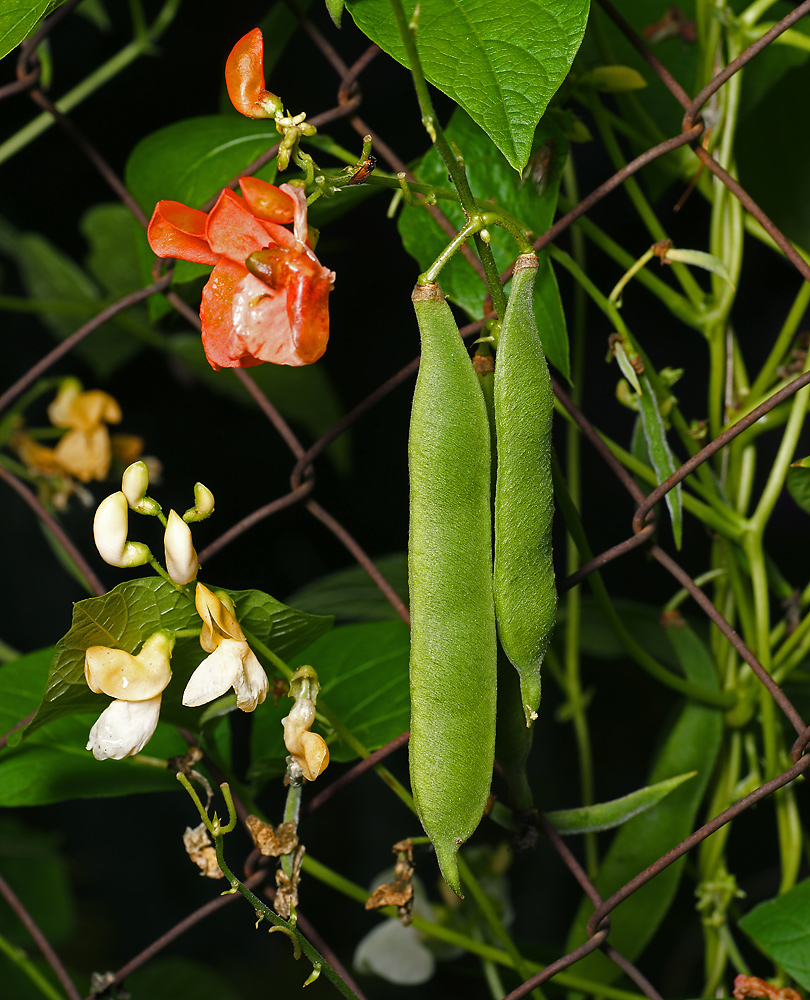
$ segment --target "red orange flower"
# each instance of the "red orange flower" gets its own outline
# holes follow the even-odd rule
[[[265,89],[265,80],[263,70],[263,38],[261,30],[256,28],[239,40],[232,50],[226,62],[225,76],[227,89],[230,99],[237,111],[250,118],[274,118],[282,109],[282,102],[278,97]]]
[[[302,187],[286,184],[277,187],[253,177],[240,178],[241,196],[226,188],[209,214],[172,201],[159,201],[146,232],[152,249],[159,257],[174,257],[215,266],[201,298],[202,341],[208,360],[215,370],[225,367],[247,367],[266,362],[296,366],[310,364],[322,356],[328,340],[328,298],[336,275],[322,266],[308,244],[306,197]]]

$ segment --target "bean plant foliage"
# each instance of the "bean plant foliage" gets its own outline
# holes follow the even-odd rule
[[[809,133],[795,119],[810,89],[810,0],[616,0],[258,0],[230,5],[162,0],[17,0],[0,6],[0,100],[9,124],[0,146],[0,299],[7,348],[0,397],[0,513],[6,554],[0,638],[0,980],[10,1000],[239,999],[256,996],[433,997],[800,997],[809,987],[810,873],[803,780],[810,671],[810,585],[807,574],[810,246],[806,186]]]

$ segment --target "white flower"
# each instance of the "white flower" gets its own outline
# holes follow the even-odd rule
[[[170,658],[175,638],[166,632],[156,632],[146,640],[139,654],[133,655],[123,650],[100,646],[89,647],[85,656],[85,676],[89,687],[95,693],[104,693],[115,699],[101,715],[91,730],[87,747],[97,759],[122,759],[140,752],[153,734],[158,722],[162,693],[171,678]]]
[[[145,701],[131,702],[120,700],[114,700],[101,715],[90,731],[87,749],[92,751],[95,758],[101,761],[108,758],[122,759],[140,752],[155,732],[158,721],[162,695]]]
[[[190,707],[198,707],[220,697],[233,687],[237,697],[237,706],[243,711],[252,711],[265,700],[269,689],[269,684],[263,668],[250,648],[240,627],[231,612],[216,595],[198,582],[195,603],[203,623],[200,641],[202,648],[210,654],[194,671],[183,694],[183,705]]]
[[[149,559],[151,554],[148,546],[143,543],[127,541],[128,527],[128,512],[129,508],[125,494],[120,491],[105,498],[98,507],[95,515],[93,527],[95,544],[104,561],[111,565],[121,567],[132,567],[145,564]]]
[[[168,517],[164,537],[164,547],[167,572],[174,583],[180,585],[185,585],[195,579],[199,568],[197,555],[192,543],[191,531],[188,525],[175,511],[171,510]]]

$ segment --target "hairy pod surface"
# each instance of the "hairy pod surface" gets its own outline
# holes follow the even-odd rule
[[[490,466],[490,429],[483,395],[454,319],[438,284],[415,287],[413,299],[421,336],[422,356],[413,402],[409,441],[410,504],[409,577],[412,626],[410,668],[411,704],[410,768],[412,788],[420,819],[435,848],[444,879],[460,895],[460,882],[455,852],[476,828],[485,809],[490,790],[494,755],[496,703],[496,625],[492,590]]]
[[[516,260],[511,290],[498,343],[494,383],[494,402],[498,458],[495,506],[494,594],[498,633],[503,648],[520,677],[521,697],[527,727],[535,720],[541,692],[541,666],[555,620],[557,599],[552,556],[553,493],[550,461],[553,396],[548,368],[533,313],[532,296],[538,264],[536,254],[523,254]]]

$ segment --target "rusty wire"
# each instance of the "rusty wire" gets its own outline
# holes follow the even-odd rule
[[[797,778],[810,766],[810,756],[803,756],[810,731],[792,705],[763,669],[755,656],[685,570],[655,542],[654,506],[674,487],[769,410],[810,383],[810,373],[797,378],[712,441],[645,497],[632,477],[612,455],[591,423],[556,384],[556,395],[604,463],[636,503],[630,536],[597,555],[561,584],[561,589],[576,585],[594,571],[642,545],[689,592],[761,680],[799,735],[792,749],[793,765],[712,819],[603,902],[589,878],[560,837],[540,815],[537,824],[594,907],[586,941],[511,992],[505,1000],[516,1000],[599,947],[652,1000],[661,1000],[654,986],[609,944],[609,914],[643,884],[758,801]],[[682,132],[642,153],[594,190],[536,241],[538,250],[556,239],[574,222],[645,165],[685,144],[762,226],[804,279],[810,280],[810,268],[752,198],[700,143],[704,130],[699,110],[718,89],[780,34],[810,12],[810,0],[806,0],[720,71],[693,99],[608,0],[598,2],[684,110]],[[411,379],[418,367],[418,357],[384,382],[307,449],[246,372],[237,373],[295,459],[290,475],[290,492],[262,506],[229,529],[199,554],[204,562],[261,520],[298,503],[331,532],[366,570],[404,620],[408,620],[407,608],[351,533],[315,500],[315,463],[327,447],[382,400]],[[68,117],[60,114],[39,85],[41,71],[34,48],[53,32],[79,1],[68,0],[20,47],[16,81],[0,88],[0,100],[25,94],[50,114],[143,226],[147,221],[116,173]],[[339,77],[336,106],[308,119],[317,126],[345,117],[360,135],[372,134],[376,148],[397,172],[407,172],[397,154],[356,113],[363,99],[358,80],[380,50],[372,44],[350,67],[306,16],[299,13],[304,29]],[[170,290],[171,268],[160,278],[161,263],[156,261],[155,283],[109,306],[45,356],[0,397],[1,412],[83,338],[122,311],[160,291],[195,326],[198,317]],[[191,927],[236,898],[226,894],[199,908],[119,969],[113,981],[119,983]],[[70,553],[95,591],[102,592],[101,585],[62,529],[21,482],[0,468],[0,476],[29,504]],[[345,773],[309,802],[310,813],[408,741],[406,732]],[[12,903],[71,998],[79,997],[58,956],[32,927],[30,915]],[[348,974],[317,932],[299,914],[299,925],[348,980]],[[258,887],[267,878],[254,853],[245,863],[246,885]],[[241,173],[253,173],[276,155],[276,144]],[[471,334],[482,325],[476,322],[461,332]],[[440,223],[447,231],[448,221],[436,211]],[[0,890],[9,898],[1,879]]]

